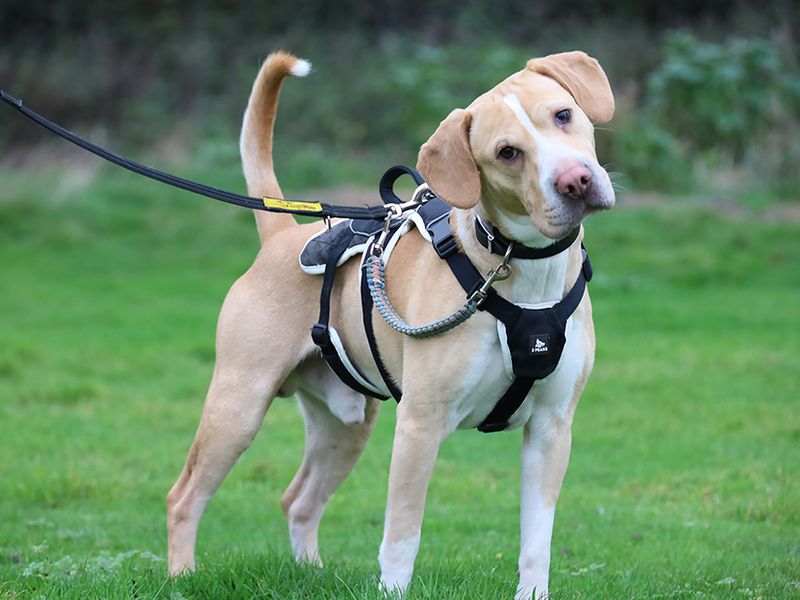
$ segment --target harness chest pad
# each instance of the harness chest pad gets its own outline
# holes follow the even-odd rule
[[[513,323],[504,323],[515,376],[539,380],[548,376],[556,369],[566,343],[565,326],[552,308],[540,309],[524,309],[520,308]]]

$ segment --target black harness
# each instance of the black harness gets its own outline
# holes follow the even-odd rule
[[[557,368],[566,341],[565,332],[567,321],[582,300],[587,282],[592,278],[592,267],[586,252],[584,248],[582,268],[574,285],[562,300],[550,308],[534,309],[520,307],[504,299],[491,288],[478,308],[488,312],[504,324],[515,378],[490,413],[477,428],[485,433],[506,430],[512,416],[524,401],[535,381],[545,378]],[[430,236],[432,245],[438,256],[445,261],[468,297],[484,286],[485,280],[465,254],[459,253],[449,219],[452,208],[439,197],[433,196],[417,209]],[[350,239],[341,239],[328,255],[321,295],[319,322],[312,329],[312,336],[332,370],[349,386],[359,392],[386,399],[386,395],[367,388],[356,380],[344,364],[342,357],[331,341],[329,322],[330,299],[337,262],[349,245]],[[496,229],[489,230],[484,224],[476,221],[476,233],[479,241],[493,252],[504,255],[511,244],[510,256],[529,259],[552,256],[566,250],[577,238],[580,229],[574,230],[564,239],[547,248],[528,248],[507,239]],[[373,303],[364,260],[362,264],[361,291],[363,324],[373,358],[386,388],[399,403],[402,398],[402,390],[386,368],[379,351],[373,329]],[[381,181],[381,195],[391,203],[396,198],[390,187],[401,174],[408,173],[419,183],[423,181],[416,172],[406,167],[399,171],[389,170]],[[358,221],[355,230],[379,232],[384,224],[381,220]],[[361,379],[367,379],[352,365]],[[391,226],[395,229],[401,224],[399,220]],[[370,246],[363,254],[369,256]]]

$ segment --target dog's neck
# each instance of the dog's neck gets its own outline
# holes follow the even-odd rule
[[[569,249],[550,257],[538,259],[513,259],[510,264],[513,273],[510,278],[495,284],[496,291],[509,301],[522,304],[531,304],[559,301],[574,281],[582,258],[579,246],[583,236],[582,232]],[[502,258],[489,252],[475,237],[475,223],[476,209],[465,210],[454,209],[451,223],[461,248],[470,260],[483,275],[500,263]],[[552,239],[547,238],[532,226],[529,216],[517,218],[507,217],[499,223],[493,223],[509,238],[532,247],[543,247],[553,243]]]
[[[553,244],[554,240],[548,238],[533,226],[528,215],[522,215],[516,216],[494,211],[491,215],[480,204],[474,208],[474,213],[482,219],[485,223],[490,223],[496,227],[507,237],[511,240],[529,247],[536,248],[543,248],[549,245]]]

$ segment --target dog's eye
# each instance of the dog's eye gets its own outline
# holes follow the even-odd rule
[[[498,158],[505,161],[513,161],[521,155],[521,151],[513,147],[509,146],[504,146],[498,153]]]
[[[557,124],[562,126],[565,125],[571,121],[571,109],[562,109],[555,114],[555,120]]]

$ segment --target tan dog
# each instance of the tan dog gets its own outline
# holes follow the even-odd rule
[[[297,395],[306,422],[306,448],[302,466],[282,498],[295,558],[319,564],[317,530],[327,501],[352,469],[371,434],[380,402],[358,394],[343,384],[323,363],[308,333],[317,316],[322,278],[304,274],[297,264],[303,244],[324,226],[320,223],[297,225],[291,216],[259,212],[256,216],[262,247],[252,267],[233,285],[223,305],[218,323],[216,364],[199,428],[183,471],[168,496],[169,568],[171,574],[193,569],[196,532],[204,507],[240,455],[251,443],[274,396]],[[613,116],[614,102],[606,76],[597,62],[579,51],[538,58],[463,109],[452,111],[420,151],[418,167],[433,190],[455,208],[450,219],[461,249],[482,273],[498,265],[498,259],[476,241],[473,226],[475,212],[498,227],[509,238],[541,248],[566,235],[590,212],[614,206],[614,196],[608,175],[596,161],[591,120],[606,121]],[[474,428],[490,412],[511,381],[504,368],[495,317],[481,311],[451,332],[428,339],[411,339],[393,330],[373,311],[376,339],[386,366],[404,393],[398,406],[383,539],[379,555],[382,585],[388,590],[403,590],[409,585],[418,548],[427,489],[440,444],[457,428]],[[546,597],[554,510],[569,457],[573,414],[593,364],[595,340],[588,292],[566,325],[567,342],[557,370],[536,384],[510,422],[512,427],[523,426],[520,578],[516,599]],[[420,235],[413,231],[398,242],[387,268],[388,294],[397,310],[413,325],[435,320],[464,304],[464,293],[446,265]],[[255,81],[243,125],[240,147],[249,194],[281,197],[272,162],[272,133],[281,82],[287,74],[304,75],[310,66],[287,53],[270,55]],[[542,260],[512,260],[513,276],[494,287],[508,301],[529,304],[558,302],[571,287],[581,267],[581,235],[567,251]],[[358,259],[340,266],[332,299],[332,319],[349,354],[371,382],[382,382],[369,350],[361,319]]]

